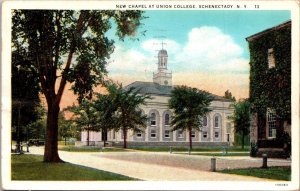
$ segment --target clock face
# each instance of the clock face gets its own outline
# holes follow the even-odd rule
[[[166,79],[164,82],[165,85],[168,85],[168,81]]]

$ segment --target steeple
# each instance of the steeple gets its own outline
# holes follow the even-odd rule
[[[167,51],[163,48],[163,44],[164,44],[162,41],[162,48],[158,53],[158,69],[157,73],[154,73],[153,76],[153,82],[157,83],[161,85],[165,85],[170,86],[172,85],[172,74],[170,71],[169,73],[167,68],[168,60],[168,55]]]

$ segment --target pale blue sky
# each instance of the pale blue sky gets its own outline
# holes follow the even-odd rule
[[[258,10],[238,11],[234,10],[228,11],[192,10],[188,11],[180,10],[154,10],[145,12],[146,19],[142,20],[143,26],[138,30],[142,31],[146,30],[145,36],[138,35],[139,41],[133,41],[127,39],[123,42],[116,40],[116,49],[108,66],[109,76],[114,79],[127,84],[137,80],[142,81],[152,81],[152,73],[156,71],[156,67],[157,60],[156,56],[157,52],[161,47],[160,43],[162,40],[167,44],[163,47],[168,51],[169,59],[168,69],[173,72],[173,83],[198,87],[220,95],[228,89],[232,91],[237,97],[247,97],[249,86],[249,55],[248,44],[245,38],[259,32],[282,23],[286,21],[290,20],[290,11],[282,11],[274,10],[266,11]]]

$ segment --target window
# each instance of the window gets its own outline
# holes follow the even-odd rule
[[[215,132],[215,138],[219,138],[219,132]]]
[[[165,130],[164,138],[165,137],[166,138],[170,138],[170,131],[169,130]]]
[[[203,126],[206,127],[207,125],[207,117],[205,115],[203,118]]]
[[[267,117],[268,133],[268,138],[276,138],[276,115],[274,111],[275,110],[268,109],[267,112]]]
[[[151,126],[155,126],[156,124],[156,114],[155,113],[151,113],[151,115],[150,122]]]
[[[219,127],[220,123],[220,117],[219,116],[215,116],[214,121],[214,127]]]
[[[275,66],[275,61],[274,50],[275,49],[271,48],[269,49],[268,50],[268,67],[270,68],[274,68]]]
[[[141,132],[137,132],[136,135],[136,137],[140,137],[138,138],[142,137],[142,133]]]
[[[208,136],[208,134],[205,130],[202,134],[203,138],[207,138]]]
[[[191,133],[191,137],[194,138],[196,137],[195,131],[192,131]]]
[[[156,138],[156,130],[151,130],[150,134],[151,138]]]
[[[183,131],[182,130],[178,130],[178,138],[183,138]]]
[[[165,114],[165,125],[170,125],[170,115],[169,114]]]

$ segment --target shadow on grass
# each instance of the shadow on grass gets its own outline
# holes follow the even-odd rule
[[[41,180],[45,181],[50,180],[64,181],[73,180],[87,181],[89,180],[110,181],[133,180],[139,180],[133,178],[105,171],[99,170],[92,168],[73,164],[65,162],[65,163],[43,163],[43,157],[39,155],[34,155],[24,154],[22,155],[11,155],[12,159],[12,180]]]

